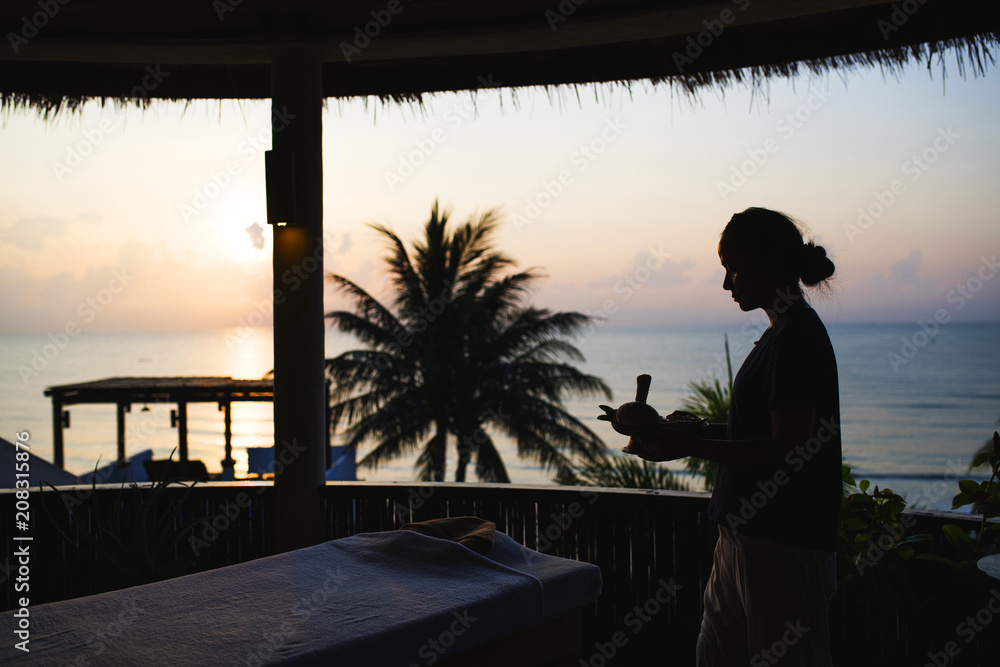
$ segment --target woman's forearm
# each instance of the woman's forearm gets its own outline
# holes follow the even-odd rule
[[[713,425],[693,432],[679,429],[662,430],[654,434],[643,436],[634,436],[626,451],[652,461],[665,461],[691,457],[711,460],[728,466],[742,467],[777,461],[786,454],[788,449],[771,438],[763,438],[736,440],[725,439],[725,425],[719,425],[722,429],[715,429]],[[722,437],[710,437],[721,433]]]
[[[689,456],[711,460],[731,467],[744,467],[776,462],[785,456],[788,449],[771,438],[762,438],[739,440],[713,439],[707,438],[692,438],[688,446]]]
[[[706,427],[699,429],[698,433],[704,438],[715,440],[725,440],[728,428],[728,424],[724,423],[712,422]]]

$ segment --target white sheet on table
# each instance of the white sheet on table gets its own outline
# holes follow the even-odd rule
[[[600,592],[600,573],[596,566],[532,552],[498,531],[492,552],[486,558],[456,543],[407,531],[359,534],[288,553],[140,587],[31,608],[30,665],[208,664],[212,665],[323,664],[382,666],[419,664],[506,635],[591,602]],[[13,612],[3,613],[4,635],[12,637]]]

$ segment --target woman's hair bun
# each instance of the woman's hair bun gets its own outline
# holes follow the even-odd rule
[[[802,283],[808,286],[814,286],[831,277],[835,270],[834,263],[826,256],[826,251],[822,246],[816,245],[812,242],[807,242],[802,247],[799,273]]]

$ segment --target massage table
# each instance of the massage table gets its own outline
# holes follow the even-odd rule
[[[368,667],[477,664],[539,664],[569,659],[581,649],[580,609],[597,599],[601,589],[600,570],[594,565],[542,554],[526,548],[499,531],[479,553],[459,542],[408,529],[355,535],[298,550],[201,573],[101,594],[31,607],[29,654],[12,647],[18,622],[13,611],[2,613],[0,629],[6,639],[1,663],[39,665],[364,665]]]

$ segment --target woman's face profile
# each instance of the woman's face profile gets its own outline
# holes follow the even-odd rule
[[[774,287],[773,272],[759,256],[732,244],[719,245],[720,260],[725,271],[723,289],[730,292],[733,299],[743,311],[750,311],[765,307],[773,299]]]

